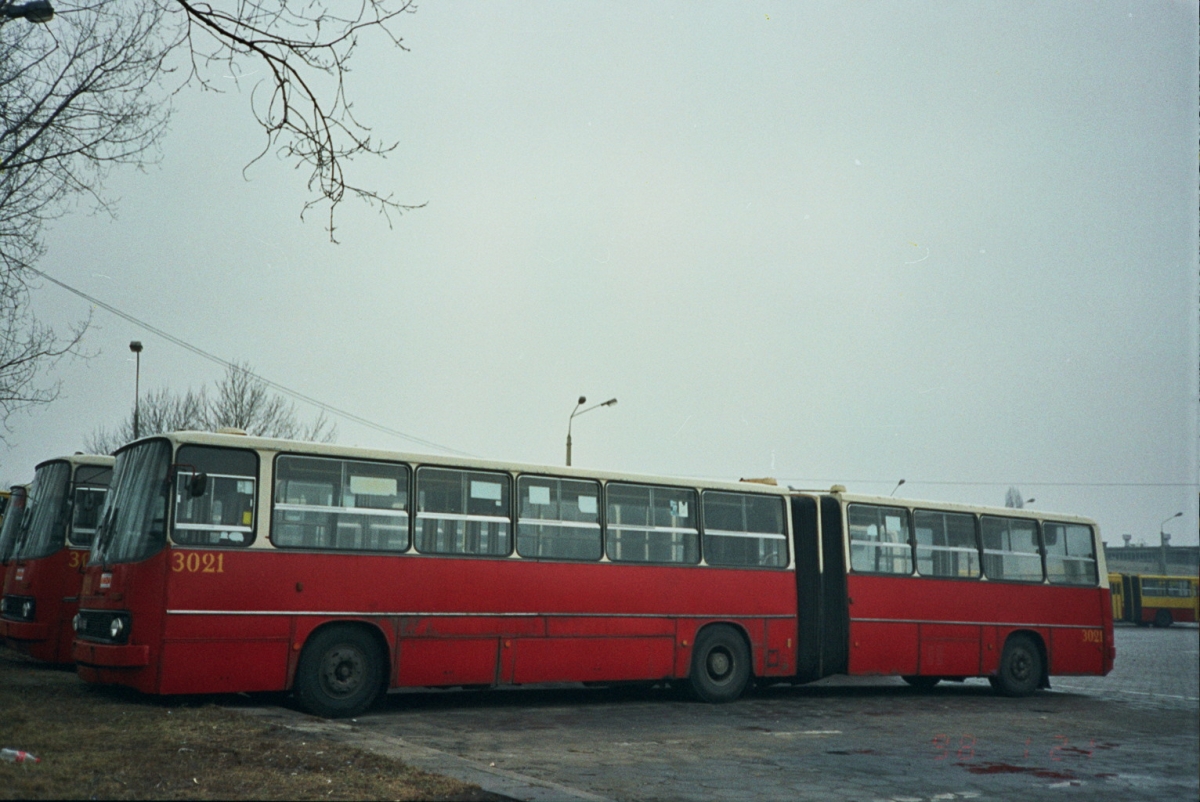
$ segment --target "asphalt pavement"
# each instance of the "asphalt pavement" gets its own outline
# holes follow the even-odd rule
[[[706,800],[755,798],[908,802],[1009,799],[1196,800],[1200,795],[1200,628],[1175,626],[1165,630],[1118,627],[1116,668],[1108,677],[1054,677],[1051,689],[1021,700],[996,697],[986,682],[944,683],[929,691],[912,690],[895,678],[832,678],[802,687],[777,686],[758,690],[730,705],[710,705],[682,700],[670,689],[546,686],[480,691],[399,692],[357,720],[330,723],[281,707],[246,707],[247,712],[403,759],[413,765],[480,784],[484,789],[519,799]]]

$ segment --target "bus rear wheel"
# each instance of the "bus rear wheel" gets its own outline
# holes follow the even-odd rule
[[[905,675],[900,678],[909,685],[917,689],[924,690],[928,690],[934,688],[940,681],[940,677],[933,676]]]
[[[354,716],[367,710],[377,697],[383,685],[383,655],[375,639],[359,627],[337,626],[320,631],[309,640],[302,653],[297,669],[294,690],[300,707],[311,714],[328,718]]]
[[[993,686],[1002,696],[1019,697],[1032,695],[1037,689],[1041,680],[1043,669],[1041,653],[1036,643],[1027,635],[1016,634],[1008,638],[1001,657],[999,668]]]
[[[1157,628],[1165,628],[1171,626],[1173,622],[1173,618],[1169,610],[1165,609],[1159,609],[1156,614],[1152,625]]]
[[[737,630],[729,626],[717,625],[704,629],[697,638],[693,651],[689,681],[692,693],[701,700],[712,703],[721,703],[733,701],[740,697],[751,679],[750,655],[745,641]]]

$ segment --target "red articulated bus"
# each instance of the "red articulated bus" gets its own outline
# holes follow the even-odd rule
[[[0,601],[0,635],[8,646],[24,652],[37,659],[55,663],[69,663],[74,634],[71,625],[78,608],[79,593],[92,539],[112,473],[112,456],[75,455],[43,462],[36,467],[4,577],[3,597]]]
[[[84,581],[73,652],[79,674],[88,682],[120,684],[157,694],[292,690],[302,708],[323,716],[356,715],[386,689],[563,682],[682,681],[701,699],[718,703],[739,697],[751,681],[806,682],[836,673],[904,675],[916,684],[988,675],[1004,694],[1027,694],[1046,684],[1048,674],[1106,673],[1113,663],[1111,609],[1096,527],[1083,519],[942,505],[919,505],[845,494],[794,491],[760,483],[700,481],[406,454],[222,434],[183,432],[140,440],[121,449]],[[1036,580],[1023,535],[1032,531]],[[962,527],[969,523],[976,539],[972,557]]]

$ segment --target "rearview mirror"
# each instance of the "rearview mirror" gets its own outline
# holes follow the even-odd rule
[[[208,481],[208,474],[201,472],[192,475],[188,482],[187,489],[189,497],[198,497],[204,495],[207,489]]]

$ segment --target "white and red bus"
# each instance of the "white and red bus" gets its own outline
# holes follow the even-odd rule
[[[802,682],[837,673],[901,674],[918,683],[988,675],[1005,694],[1033,693],[1051,674],[1106,673],[1112,666],[1111,612],[1096,527],[1083,519],[942,505],[915,505],[836,492],[797,492],[760,483],[701,481],[407,454],[192,431],[144,439],[121,448],[83,587],[73,655],[82,678],[162,694],[292,690],[304,709],[325,716],[357,715],[385,689],[563,682],[680,681],[708,702],[735,700],[752,680]],[[972,557],[961,527],[969,523],[976,538]],[[1031,533],[1034,551],[1027,554],[1021,533]]]
[[[112,473],[113,457],[79,454],[41,462],[36,468],[14,540],[12,553],[4,574],[3,597],[0,601],[0,635],[6,644],[40,660],[57,663],[69,663],[73,636],[72,621],[78,609],[79,593],[91,543]]]

